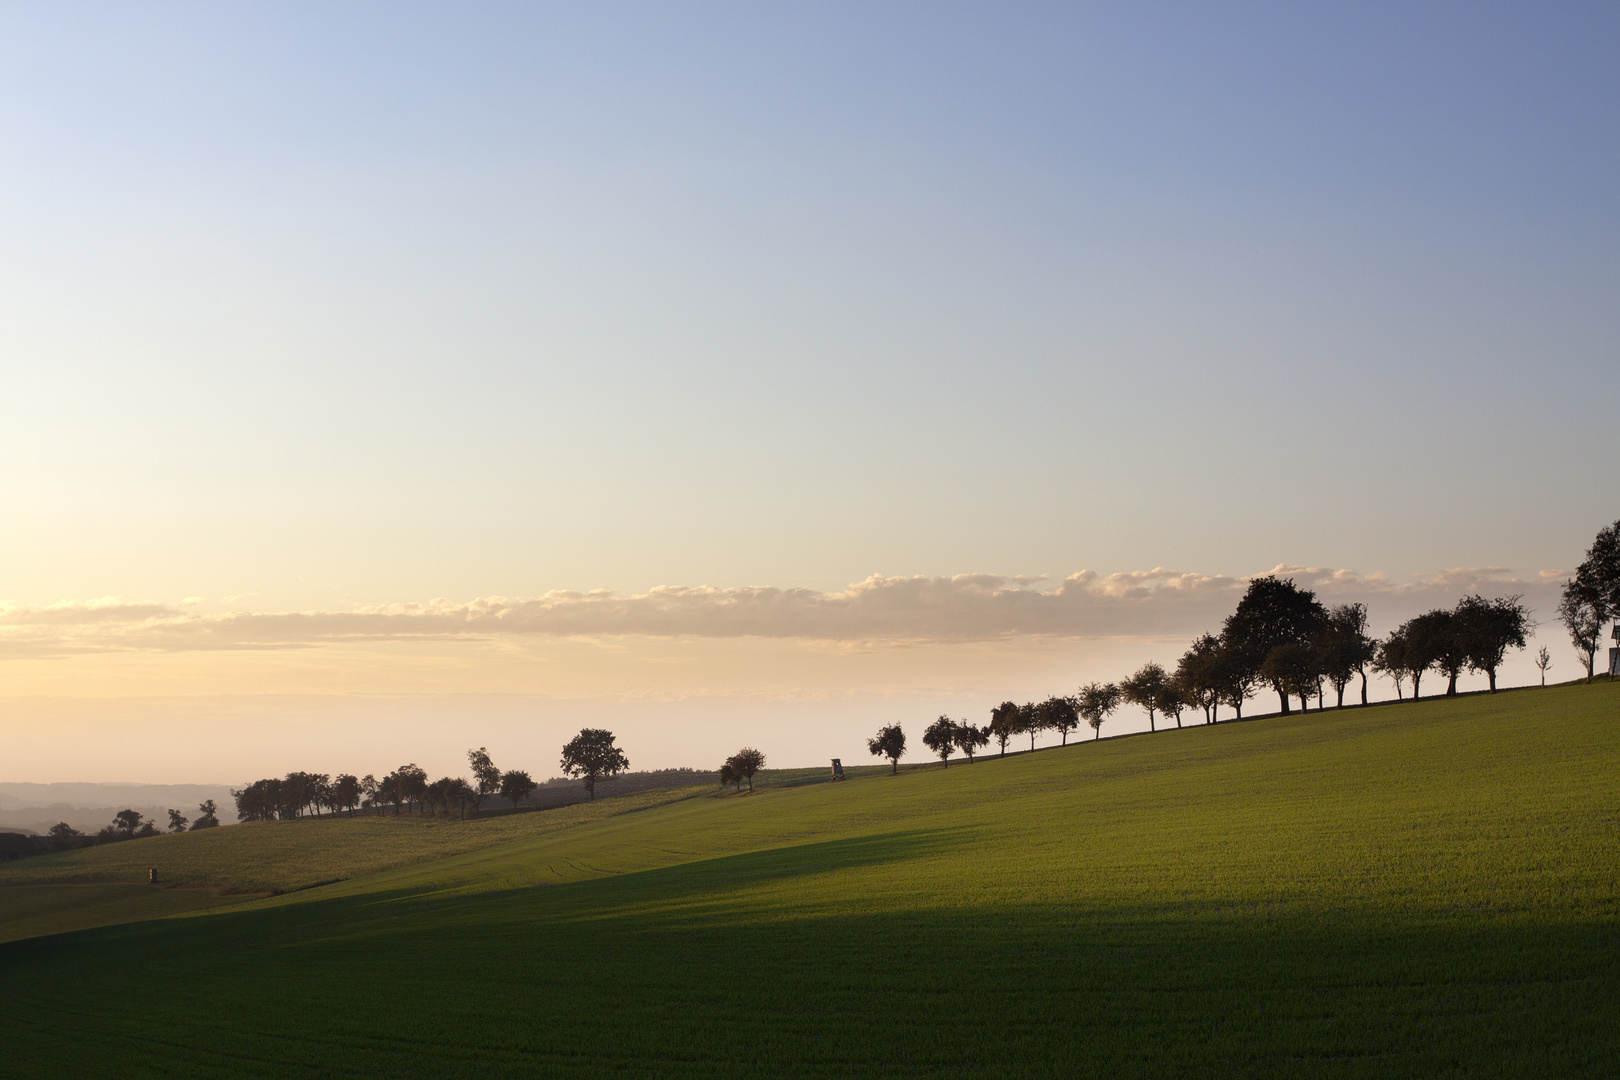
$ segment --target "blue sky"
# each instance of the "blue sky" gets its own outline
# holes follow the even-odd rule
[[[1506,586],[1570,567],[1618,505],[1610,392],[1620,334],[1620,12],[1611,5],[587,5],[155,5],[13,6],[0,54],[0,455],[2,601],[30,608],[115,597],[211,613],[314,611],[595,589],[636,595],[658,586],[844,589],[873,575],[1108,575],[1153,570],[1240,577],[1286,563],[1393,579],[1494,566]],[[130,675],[126,656],[106,693],[183,693],[185,677]],[[66,692],[32,675],[12,681],[43,698]],[[692,693],[731,691],[718,667]]]

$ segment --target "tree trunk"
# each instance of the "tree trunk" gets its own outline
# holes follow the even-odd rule
[[[1368,703],[1368,698],[1367,677],[1364,669],[1359,672],[1361,677],[1361,704],[1365,707]]]
[[[1489,693],[1493,694],[1496,693],[1496,669],[1493,667],[1487,669],[1489,688]],[[1544,675],[1543,677],[1543,686],[1544,684]]]
[[[1281,714],[1285,716],[1290,715],[1290,708],[1287,694],[1282,691],[1280,687],[1276,688],[1279,694],[1281,702]]]
[[[1457,674],[1453,672],[1449,674],[1448,688],[1445,696],[1456,696],[1456,688]]]
[[[892,775],[897,775],[897,771],[898,759],[896,758],[891,759],[892,769]]]
[[[1149,708],[1150,732],[1156,732],[1154,710]]]
[[[1416,671],[1413,673],[1414,693],[1413,702],[1420,700],[1420,689],[1421,671]]]

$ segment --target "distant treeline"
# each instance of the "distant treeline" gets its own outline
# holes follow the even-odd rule
[[[158,835],[164,832],[177,833],[217,827],[220,823],[217,817],[218,805],[210,798],[199,805],[197,818],[193,821],[176,809],[168,809],[168,830],[162,829],[154,822],[132,809],[119,810],[112,822],[95,833],[83,833],[64,822],[58,822],[47,833],[52,851],[61,851]]]
[[[1535,624],[1520,595],[1489,599],[1476,594],[1463,597],[1452,609],[1434,609],[1405,622],[1380,640],[1369,635],[1367,607],[1359,602],[1328,608],[1292,580],[1269,575],[1254,579],[1219,633],[1199,636],[1170,672],[1154,661],[1117,683],[1088,683],[1071,696],[1054,696],[1042,702],[1005,702],[993,708],[984,727],[942,715],[924,731],[923,743],[945,763],[958,750],[971,760],[976,750],[996,741],[1003,756],[1012,737],[1029,735],[1031,750],[1039,733],[1056,730],[1063,741],[1085,721],[1098,738],[1104,721],[1123,704],[1135,704],[1146,712],[1152,732],[1161,714],[1182,726],[1183,713],[1200,711],[1205,723],[1216,723],[1224,705],[1240,720],[1245,703],[1266,688],[1277,694],[1281,713],[1287,716],[1296,697],[1303,712],[1313,698],[1324,709],[1326,688],[1331,686],[1342,709],[1346,687],[1359,678],[1361,704],[1368,704],[1368,670],[1391,679],[1399,701],[1409,680],[1414,701],[1420,699],[1423,674],[1432,672],[1447,679],[1446,695],[1456,695],[1458,676],[1465,670],[1487,675],[1489,692],[1496,693],[1498,671],[1510,649],[1523,649]],[[1558,613],[1591,680],[1603,626],[1620,614],[1620,523],[1601,529],[1575,577],[1566,583]],[[868,743],[870,752],[897,765],[907,746],[904,730],[896,724],[882,728]],[[1544,647],[1535,659],[1544,683],[1553,659]]]

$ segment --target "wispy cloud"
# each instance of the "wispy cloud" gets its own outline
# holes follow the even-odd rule
[[[910,643],[988,640],[1021,636],[1087,638],[1173,634],[1215,628],[1241,595],[1248,578],[1157,569],[1103,575],[1084,570],[1044,589],[1045,577],[964,574],[950,577],[871,577],[838,591],[768,587],[665,586],[634,596],[605,591],[556,591],[534,598],[486,597],[463,603],[439,600],[334,611],[205,613],[194,610],[194,597],[175,605],[105,599],[36,607],[0,606],[0,655],[55,655],[122,650],[197,651],[307,648],[344,642],[434,640],[484,640],[530,636],[615,637],[793,638],[817,641]],[[1404,612],[1431,604],[1449,604],[1465,592],[1503,593],[1547,590],[1563,579],[1563,572],[1542,571],[1522,580],[1502,567],[1456,568],[1401,581],[1339,569],[1281,565],[1269,572],[1293,578],[1333,603],[1356,598]]]

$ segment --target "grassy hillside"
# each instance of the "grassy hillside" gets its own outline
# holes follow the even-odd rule
[[[22,1074],[531,1076],[894,1075],[1603,1075],[1620,1053],[1612,1015],[1620,981],[1620,691],[1604,684],[1223,725],[884,777],[675,802],[195,917],[150,922],[0,945],[0,1036]]]

